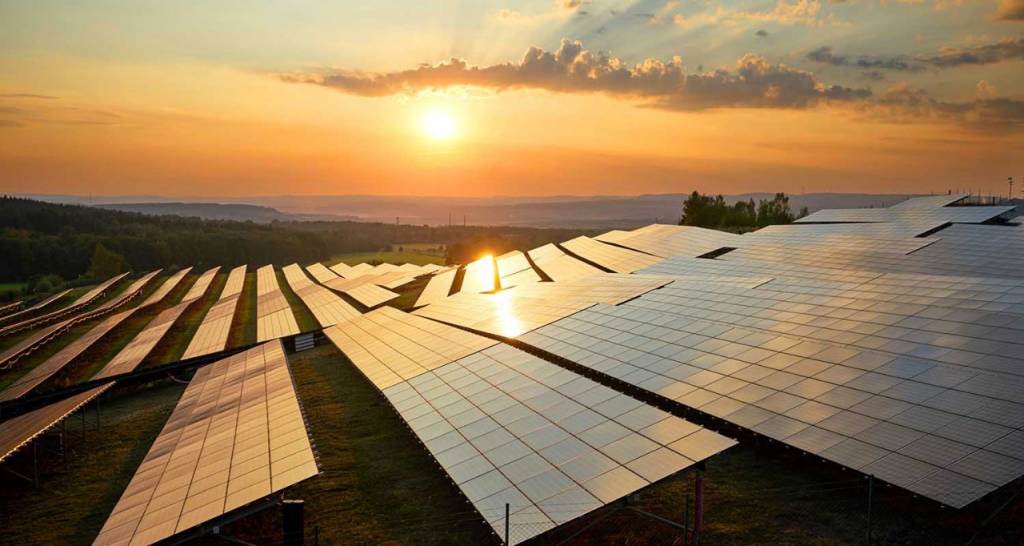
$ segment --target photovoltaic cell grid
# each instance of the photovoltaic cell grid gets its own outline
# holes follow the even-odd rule
[[[629,494],[734,445],[734,441],[649,406],[519,350],[479,336],[389,309],[372,312],[344,326],[328,329],[327,334],[373,384],[379,388],[484,519],[502,536],[505,504],[510,504],[510,543],[517,544]]]
[[[919,208],[931,208],[948,206],[963,201],[969,197],[967,194],[949,194],[945,195],[938,195],[909,198],[894,205],[888,208],[896,209]]]
[[[343,291],[348,295],[360,303],[368,308],[372,308],[399,297],[399,294],[375,284],[368,283]]]
[[[45,308],[64,297],[71,292],[71,288],[59,292],[23,310],[4,315],[0,317],[0,321],[5,322],[12,322],[19,317],[24,316]],[[16,302],[4,308],[13,311],[22,302]]]
[[[574,254],[599,265],[613,272],[620,273],[631,273],[660,261],[660,257],[615,246],[583,236],[581,236],[561,244],[563,248]]]
[[[928,223],[919,225],[886,223],[868,224],[796,224],[768,226],[742,236],[735,246],[742,248],[761,246],[769,248],[788,248],[793,246],[830,247],[837,247],[851,250],[887,253],[909,254],[936,242],[936,238],[916,236],[936,228],[941,224]]]
[[[267,265],[258,269],[257,274],[257,341],[261,342],[299,333],[298,325],[291,309],[279,286],[273,266]]]
[[[111,385],[103,385],[72,396],[0,423],[0,463],[40,435],[44,433],[75,411],[108,389]]]
[[[297,264],[291,264],[283,269],[287,281],[292,289],[308,308],[322,327],[327,327],[349,319],[360,313],[340,297],[328,289],[311,281]]]
[[[318,470],[280,341],[272,341],[199,369],[95,540],[95,544],[150,544],[189,529],[317,474]]]
[[[698,318],[641,307],[634,301],[618,307],[599,305],[520,337],[520,340],[602,373],[899,486],[954,507],[963,507],[1024,473],[1024,411],[1018,386],[1007,390],[1004,376],[979,372],[964,373],[955,366],[906,358],[721,322],[712,307]]]
[[[413,314],[464,327],[507,337],[512,337],[559,319],[599,302],[616,304],[667,284],[671,279],[663,277],[627,275],[601,273],[596,275],[566,281],[525,284],[492,294],[458,293],[444,300],[417,310]]]
[[[20,398],[34,389],[60,371],[106,334],[146,305],[145,304],[116,313],[106,318],[87,332],[64,347],[22,376],[18,378],[0,392],[0,401],[8,401]],[[141,277],[129,286],[121,295],[105,305],[116,305],[140,292],[143,288],[159,272],[155,271]]]
[[[34,317],[0,328],[0,335],[4,335],[12,332],[30,327],[34,325],[41,324],[55,320],[66,314],[72,313],[85,306],[91,303],[103,294],[109,288],[128,275],[128,273],[124,273],[109,279],[98,285],[81,296],[69,305],[46,314]]]
[[[4,320],[10,314],[19,307],[24,302],[20,300],[4,305],[0,305],[0,320]]]
[[[823,209],[795,221],[799,223],[873,222],[911,222],[918,223],[926,221],[940,223],[982,223],[1012,213],[1016,208],[1012,206],[945,206],[941,207],[906,206],[902,207],[853,209]]]
[[[388,307],[384,307],[361,316],[339,326],[335,326],[324,331],[325,335],[352,360],[355,365],[381,390],[421,374],[432,369],[497,343],[493,340],[476,335]]]
[[[420,307],[441,301],[447,298],[450,292],[458,270],[457,266],[446,270],[435,273],[430,279],[420,294],[415,304],[415,307]]]
[[[603,271],[565,253],[553,244],[548,244],[529,251],[528,254],[536,266],[550,279],[558,282],[572,280],[591,275],[604,273]]]
[[[164,310],[151,321],[95,375],[94,379],[104,378],[133,371],[137,368],[163,338],[184,312],[206,293],[218,268],[213,268],[202,275],[178,304]]]
[[[83,312],[42,328],[13,346],[0,355],[0,367],[10,367],[13,362],[29,351],[39,347],[56,337],[78,323],[104,314],[122,305],[138,294],[146,283],[160,271],[156,271],[146,275],[134,282],[108,301],[93,309]]]
[[[194,335],[182,357],[188,359],[225,350],[236,307],[243,287],[246,271],[246,265],[235,267],[229,274],[219,299],[208,312]]]
[[[331,280],[334,280],[340,276],[328,268],[321,263],[316,263],[306,266],[306,271],[315,278],[318,283],[325,283]]]
[[[600,241],[612,243],[662,257],[677,256],[698,256],[723,247],[735,247],[741,236],[725,232],[697,227],[653,224],[627,232],[617,230],[600,235],[595,238]]]

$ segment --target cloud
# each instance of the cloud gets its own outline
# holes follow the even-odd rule
[[[677,26],[686,28],[693,27],[725,24],[730,25],[745,23],[772,23],[784,25],[822,26],[841,26],[847,24],[837,19],[833,13],[823,13],[821,4],[819,0],[795,0],[791,3],[786,0],[778,0],[773,8],[766,10],[754,10],[732,9],[719,5],[712,11],[703,12],[687,17],[677,14],[665,20],[670,20]]]
[[[1001,0],[999,8],[996,13],[996,19],[1006,21],[1024,21],[1024,0]]]
[[[985,83],[978,86],[979,92],[973,100],[957,102],[941,101],[932,97],[924,90],[913,88],[906,84],[898,84],[870,101],[857,105],[858,109],[873,116],[881,117],[888,121],[918,121],[924,119],[930,119],[944,121],[952,120],[981,129],[1017,129],[1024,126],[1024,101],[994,96],[995,89]]]
[[[762,38],[766,37],[770,34],[769,33],[763,29],[760,29],[755,32],[755,36]]]
[[[0,98],[9,99],[30,99],[51,100],[55,100],[60,98],[56,96],[46,95],[27,93],[7,93],[5,94],[0,94]]]
[[[929,57],[919,57],[917,61],[939,68],[950,68],[965,65],[980,65],[997,63],[1010,60],[1024,60],[1024,38],[1006,39],[994,43],[978,46],[963,48],[943,48],[937,55]]]
[[[835,54],[830,46],[822,46],[808,53],[807,58],[815,62],[837,66],[847,66],[865,69],[880,69],[902,71],[920,70],[921,68],[911,64],[901,57],[877,57],[861,56],[855,59],[845,55]]]
[[[809,52],[806,56],[810,61],[838,66],[897,71],[919,71],[927,68],[946,69],[966,65],[983,65],[1015,60],[1024,60],[1024,38],[1012,39],[1012,38],[985,45],[966,47],[947,47],[932,55],[878,57],[866,56],[853,57],[834,53],[831,47],[823,46]]]
[[[480,67],[470,65],[464,60],[455,58],[435,65],[424,64],[414,69],[387,73],[373,73],[333,70],[318,74],[291,74],[281,76],[285,81],[316,84],[351,94],[372,97],[405,94],[463,86],[487,88],[499,91],[514,89],[538,89],[563,93],[598,93],[640,100],[646,106],[675,110],[698,110],[714,108],[747,107],[804,108],[825,101],[843,101],[867,97],[871,91],[823,84],[810,73],[780,64],[773,64],[758,55],[746,54],[732,67],[707,72],[687,73],[679,56],[666,62],[649,58],[632,67],[605,52],[584,50],[582,42],[564,39],[557,51],[549,52],[532,46],[520,61]]]

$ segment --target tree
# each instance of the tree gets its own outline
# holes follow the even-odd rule
[[[772,200],[761,200],[758,207],[757,216],[757,225],[761,227],[778,224],[788,224],[793,222],[794,216],[789,207],[789,197],[784,193],[776,193]]]
[[[127,264],[123,256],[107,249],[102,243],[97,243],[91,261],[89,269],[89,275],[93,277],[106,278],[112,277],[124,272],[127,270]]]

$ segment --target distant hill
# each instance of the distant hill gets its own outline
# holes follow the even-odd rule
[[[429,225],[475,225],[591,229],[631,228],[655,222],[678,223],[686,194],[655,194],[631,196],[486,197],[482,198],[377,196],[258,196],[242,198],[225,198],[211,197],[177,202],[154,196],[103,197],[103,207],[152,214],[171,214],[212,219],[250,220],[254,222],[328,220],[348,220],[390,223]],[[795,212],[805,205],[811,212],[825,208],[883,207],[913,196],[901,194],[812,193],[791,196],[791,206]],[[52,196],[32,196],[47,201],[83,204],[92,204],[93,199],[79,196]],[[727,201],[771,198],[769,192],[725,196]]]
[[[260,205],[241,204],[164,202],[157,203],[101,203],[94,206],[99,208],[152,215],[168,215],[201,218],[211,220],[251,221],[258,223],[266,223],[276,221],[332,221],[357,220],[357,218],[322,214],[298,214],[284,213],[274,208]]]

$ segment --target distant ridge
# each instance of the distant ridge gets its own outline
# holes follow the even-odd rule
[[[209,219],[250,221],[260,223],[276,221],[335,221],[340,220],[393,223],[398,219],[402,224],[429,225],[463,224],[499,226],[608,229],[636,227],[652,223],[677,223],[686,193],[627,196],[470,197],[432,197],[345,195],[311,196],[263,196],[224,198],[209,197],[174,201],[157,196],[105,196],[99,199],[80,196],[34,195],[26,197],[53,202],[81,204],[154,215],[174,215]],[[805,206],[812,212],[825,208],[886,207],[915,195],[907,194],[809,193],[791,196],[790,204],[794,212]],[[770,198],[772,193],[748,193],[724,196],[729,201]]]

